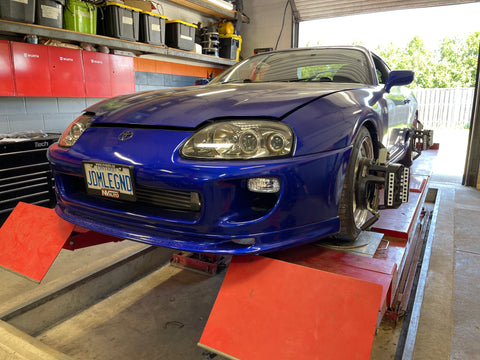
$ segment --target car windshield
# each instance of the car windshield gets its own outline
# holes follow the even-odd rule
[[[211,83],[240,83],[263,82],[341,82],[367,84],[372,84],[367,57],[362,51],[356,49],[338,48],[312,49],[275,52],[262,54],[251,57],[229,69],[215,78]]]

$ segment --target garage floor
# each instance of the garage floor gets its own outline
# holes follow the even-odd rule
[[[478,300],[480,296],[480,286],[477,280],[480,266],[480,203],[480,191],[448,184],[436,184],[441,192],[436,231],[433,242],[430,264],[426,285],[424,301],[421,310],[420,321],[414,355],[418,359],[439,359],[443,358],[458,359],[480,359],[480,313],[478,305]]]
[[[468,139],[466,130],[436,132],[435,138],[441,145],[434,169],[431,186],[439,189],[440,202],[429,267],[414,354],[414,359],[480,359],[480,313],[478,305],[478,299],[480,295],[480,285],[477,279],[480,266],[480,190],[461,186],[464,158],[458,154],[465,154]]]
[[[0,321],[0,359],[179,359],[223,359],[196,346],[225,274],[210,277],[165,265],[172,252],[161,248],[152,248],[131,242],[125,242],[78,250],[73,253],[63,250],[46,279],[39,285],[5,270],[0,270],[0,316],[5,322]],[[449,156],[459,152],[458,146],[454,151],[445,146],[441,147],[430,186],[439,190],[437,199],[440,203],[423,302],[420,315],[414,354],[414,359],[480,359],[480,313],[477,300],[480,296],[480,284],[475,280],[480,264],[480,191],[460,186],[461,179],[457,173],[451,173],[452,167],[460,161]],[[377,342],[374,346],[373,359],[393,359],[393,352]],[[112,280],[121,277],[127,279],[128,284],[116,290]],[[49,320],[48,313],[65,313],[68,319]],[[132,258],[127,269],[123,266],[128,258]],[[46,301],[39,301],[48,293]]]

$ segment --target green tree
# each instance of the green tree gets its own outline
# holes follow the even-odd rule
[[[475,86],[477,67],[480,45],[480,32],[474,32],[469,35],[466,39],[465,44],[466,44],[465,49],[463,56],[463,63],[468,73],[468,80],[465,84],[466,87],[471,87]]]
[[[432,58],[434,55],[425,46],[424,42],[420,36],[415,36],[407,45],[405,48],[401,48],[391,43],[386,47],[379,47],[375,50],[380,56],[386,60],[393,69],[408,69],[413,70],[416,74],[413,87],[435,87],[433,80],[432,73],[435,69],[432,65]]]
[[[440,88],[471,87],[475,86],[476,71],[480,40],[480,32],[476,32],[469,35],[464,39],[446,37],[442,41],[440,47],[435,51],[428,51],[425,46],[423,41],[420,36],[416,36],[409,42],[405,48],[398,47],[391,43],[386,47],[378,47],[376,52],[386,60],[393,69],[410,69],[415,71],[416,75],[413,87],[430,88]]]
[[[409,69],[415,71],[415,78],[414,83],[410,86],[420,88],[440,88],[471,87],[475,86],[478,59],[480,44],[480,32],[475,32],[462,39],[447,37],[443,39],[438,49],[432,51],[427,49],[423,40],[420,36],[414,36],[404,48],[391,43],[386,46],[377,47],[374,51],[389,64],[392,69]],[[316,45],[321,45],[318,40]],[[308,46],[312,46],[309,41]]]

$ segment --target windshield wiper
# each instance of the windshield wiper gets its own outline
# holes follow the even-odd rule
[[[251,79],[247,78],[243,79],[231,80],[223,82],[222,82],[223,84],[234,83],[252,83],[253,81]]]
[[[310,77],[311,78],[292,79],[280,79],[265,81],[260,81],[263,82],[332,82],[332,79],[331,79],[327,77],[318,78]]]
[[[331,78],[327,77],[319,77],[321,78],[314,77],[310,77],[308,78],[304,78],[292,80],[289,81],[294,82],[331,82],[333,81]]]

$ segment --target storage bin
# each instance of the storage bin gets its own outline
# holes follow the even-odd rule
[[[125,40],[135,41],[139,40],[139,27],[140,10],[132,7],[117,3],[108,2],[101,7],[104,19],[99,18],[98,27],[102,35],[113,37]]]
[[[198,26],[178,20],[166,21],[166,36],[165,41],[167,46],[189,51],[191,51],[194,49],[195,37],[195,31]]]
[[[220,43],[219,38],[219,33],[217,27],[213,25],[209,25],[211,26],[200,28],[200,37],[202,48],[202,53],[206,55],[219,56],[219,47]]]
[[[3,19],[21,22],[26,23],[35,23],[35,0],[23,0],[19,1],[11,0],[0,0],[0,18]]]
[[[168,17],[145,11],[142,11],[140,15],[140,41],[145,43],[157,45],[165,45],[165,23]]]
[[[241,48],[241,44],[242,40],[241,36],[237,35],[229,34],[220,34],[220,57],[238,61]]]
[[[59,28],[63,28],[63,11],[65,4],[65,0],[36,0],[36,24],[52,27]]]
[[[64,10],[64,28],[73,31],[91,34],[97,34],[97,9],[96,5],[78,0],[67,0]]]

